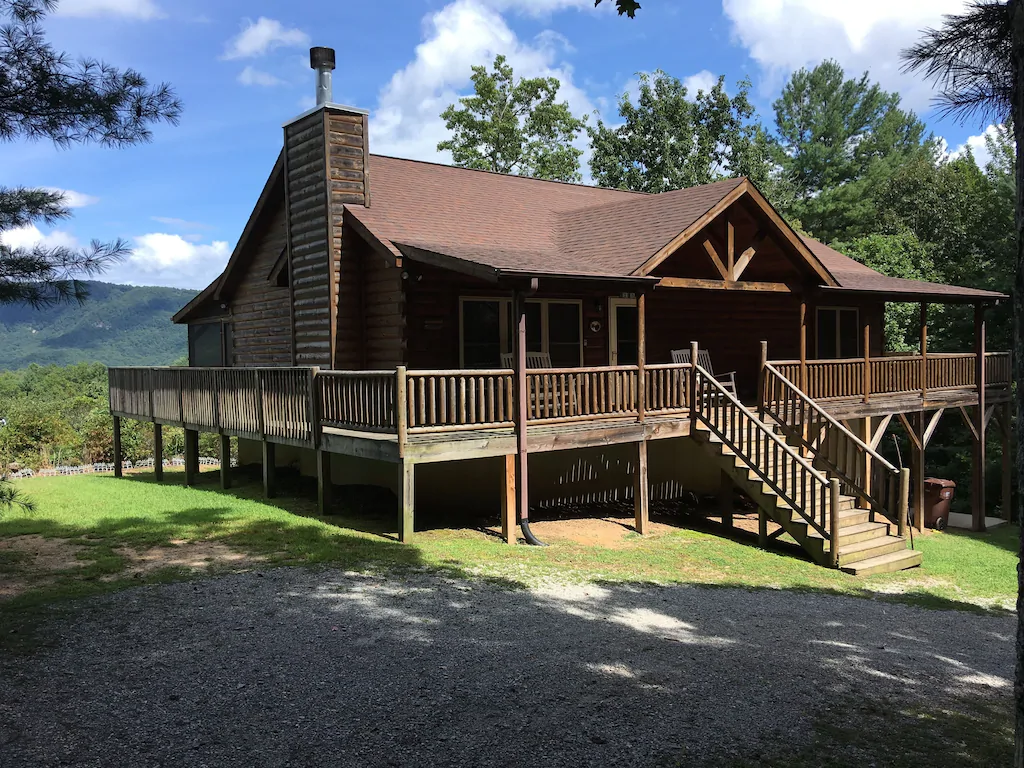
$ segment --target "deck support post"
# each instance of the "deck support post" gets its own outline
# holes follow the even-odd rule
[[[635,527],[637,532],[642,535],[650,534],[649,513],[648,449],[646,438],[636,442],[637,454],[637,462],[634,477],[634,497]]]
[[[872,488],[872,474],[873,468],[871,455],[864,451],[863,456],[863,464],[860,468],[863,474],[861,480],[861,487],[866,497],[870,496]],[[873,437],[872,428],[872,417],[866,416],[861,420],[860,438],[865,444],[870,445]],[[875,514],[874,505],[870,505],[871,509],[871,520],[874,521]]]
[[[114,475],[117,479],[123,477],[123,458],[121,434],[121,416],[113,416],[113,453]]]
[[[718,505],[724,527],[732,528],[734,523],[733,517],[734,513],[734,505],[733,482],[729,474],[723,470],[720,474],[720,481],[718,493]]]
[[[501,504],[501,532],[502,538],[507,544],[513,545],[517,544],[516,525],[516,454],[508,454],[504,457],[504,465]]]
[[[318,515],[325,516],[330,515],[333,498],[332,467],[331,452],[318,449],[316,453],[317,479],[317,491]]]
[[[926,448],[925,439],[926,422],[925,413],[921,411],[913,416],[910,422],[913,426],[916,438],[911,440],[911,467],[913,494],[913,508],[914,524],[919,533],[924,531],[924,497],[925,463]]]
[[[199,431],[185,428],[184,433],[184,440],[185,458],[184,456],[185,483],[188,487],[196,484],[200,473],[199,468],[199,458],[198,454],[199,450]]]
[[[231,455],[230,436],[222,433],[219,437],[220,482],[221,488],[225,491],[231,487]]]
[[[276,444],[265,440],[262,443],[262,449],[263,489],[265,498],[275,498],[277,494],[276,469]]]
[[[163,443],[162,424],[154,422],[154,477],[156,481],[162,482],[164,478],[163,465]]]
[[[407,543],[411,541],[414,531],[415,489],[415,463],[404,459],[401,463],[401,476],[399,502],[399,530],[398,537],[400,542]]]
[[[515,392],[516,396],[515,427],[517,442],[516,465],[517,515],[520,524],[526,521],[528,530],[529,514],[528,449],[528,403],[527,348],[527,328],[526,297],[523,291],[517,290],[514,298],[516,330],[514,341]],[[537,291],[537,279],[531,281],[530,293]]]
[[[985,305],[978,303],[975,307],[975,375],[978,398],[976,429],[972,455],[972,513],[973,531],[984,532],[986,528],[985,466],[986,462],[986,359],[986,336]]]
[[[768,526],[768,517],[766,511],[759,506],[758,509],[758,546],[762,549],[767,549],[769,545]]]
[[[999,420],[1001,443],[1001,517],[1008,522],[1012,520],[1012,493],[1013,465],[1011,449],[1011,423],[1012,405],[1008,401],[1000,408]]]

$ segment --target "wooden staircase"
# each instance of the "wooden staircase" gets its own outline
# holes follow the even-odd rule
[[[886,463],[873,476],[883,491],[882,495],[861,489],[853,471],[833,461],[828,446],[836,446],[836,439],[826,443],[807,441],[811,449],[803,451],[787,442],[797,433],[785,420],[770,415],[762,419],[743,406],[706,371],[698,366],[693,369],[693,402],[697,404],[691,432],[725,473],[757,504],[763,515],[762,540],[766,537],[766,519],[772,519],[820,564],[860,576],[897,571],[921,565],[922,553],[907,549],[907,539],[900,533],[906,526],[897,522],[906,511],[906,483],[900,484],[900,472]],[[896,473],[893,482],[884,482],[882,472]],[[836,422],[844,439],[855,437]],[[854,452],[847,446],[843,446],[844,459]],[[863,499],[870,499],[873,509],[867,508]]]

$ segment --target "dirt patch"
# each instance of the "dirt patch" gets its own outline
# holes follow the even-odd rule
[[[21,594],[30,588],[50,581],[48,575],[83,567],[88,564],[76,557],[85,548],[81,545],[75,544],[65,539],[45,537],[33,534],[0,539],[0,558],[7,554],[15,565],[13,572],[0,572],[0,600],[9,599]]]
[[[624,548],[637,541],[635,534],[635,522],[633,517],[612,515],[602,517],[567,519],[531,521],[530,526],[534,534],[544,542],[572,542],[587,546],[596,546],[613,549]],[[678,530],[678,526],[651,521],[650,536],[657,536],[674,530]],[[500,536],[500,528],[492,525],[491,531]]]
[[[194,571],[203,571],[215,568],[244,569],[267,561],[267,557],[252,555],[234,550],[222,543],[205,541],[172,540],[168,546],[160,546],[142,550],[125,547],[116,548],[115,552],[126,559],[127,565],[124,571],[105,578],[109,580],[127,577],[139,577],[164,568],[173,568]]]

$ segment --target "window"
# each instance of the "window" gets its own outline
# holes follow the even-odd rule
[[[195,367],[222,367],[229,364],[231,339],[229,323],[212,322],[188,325],[189,365]]]
[[[504,298],[462,298],[460,302],[461,364],[463,368],[497,368],[501,366],[501,355],[511,353],[514,346],[515,321],[511,299]],[[540,299],[526,301],[527,351],[549,353],[553,367],[574,367],[582,364],[582,303],[577,300]]]
[[[817,343],[817,358],[822,359],[842,359],[859,357],[862,353],[860,347],[860,331],[859,312],[857,308],[832,307],[819,307],[817,311],[816,339]]]

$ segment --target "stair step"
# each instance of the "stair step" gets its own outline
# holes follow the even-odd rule
[[[875,522],[861,521],[849,524],[841,516],[839,533],[840,547],[864,541],[872,540],[886,537],[890,535],[888,524]],[[821,539],[825,538],[816,530],[809,527],[807,536]],[[860,515],[851,515],[851,517],[860,517]]]
[[[841,571],[855,575],[862,576],[883,573],[895,572],[919,566],[923,559],[921,551],[907,550],[902,550],[840,566]]]
[[[901,537],[895,536],[887,536],[882,538],[856,542],[851,544],[840,545],[839,554],[840,567],[846,565],[877,557],[888,553],[906,550],[907,540]]]

